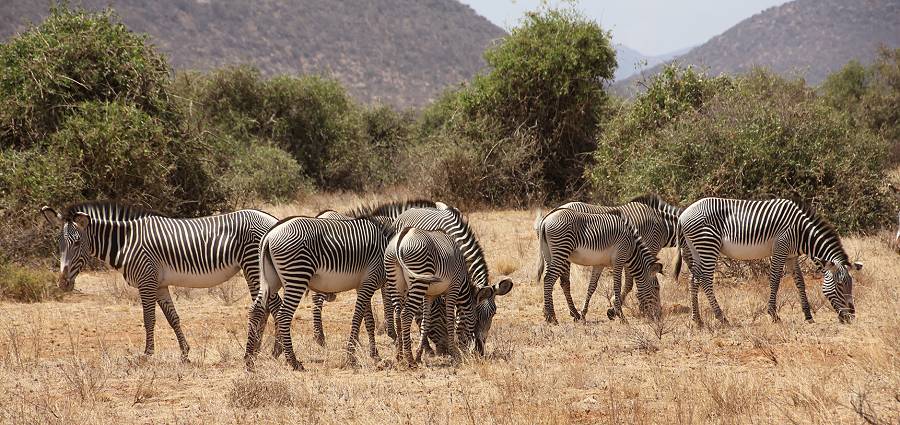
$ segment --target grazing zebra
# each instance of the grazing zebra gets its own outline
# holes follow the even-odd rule
[[[385,279],[383,261],[384,249],[393,233],[389,219],[381,217],[368,217],[349,220],[339,220],[304,217],[290,217],[275,224],[260,242],[259,260],[263,285],[251,308],[247,348],[245,360],[250,368],[259,345],[260,336],[265,324],[265,301],[275,295],[284,286],[284,299],[276,319],[277,331],[288,362],[296,371],[304,369],[294,353],[290,332],[290,325],[297,306],[308,289],[321,293],[334,293],[357,289],[357,296],[347,348],[348,362],[355,362],[354,353],[358,338],[360,323],[365,316],[371,356],[377,358],[374,323],[371,319],[371,297],[378,288],[382,287]]]
[[[677,221],[682,209],[668,204],[656,194],[647,194],[635,198],[619,207],[598,206],[581,202],[570,202],[559,207],[587,213],[603,213],[618,209],[626,221],[633,226],[652,255],[656,256],[662,248],[676,247],[676,233]],[[592,297],[596,290],[602,267],[593,267],[590,277],[583,308],[580,315],[584,321]],[[626,272],[622,296],[624,300],[633,289],[633,277]],[[539,251],[538,256],[539,264],[538,269],[544,264]],[[535,224],[536,231],[540,220],[540,213]]]
[[[442,210],[423,208],[408,209],[394,220],[394,231],[412,227],[427,231],[443,231],[453,239],[466,260],[469,280],[476,293],[483,288],[494,288],[493,293],[482,299],[466,300],[476,302],[474,307],[475,321],[474,339],[477,353],[483,355],[486,341],[497,309],[495,295],[506,295],[512,288],[513,283],[508,277],[500,276],[496,284],[489,284],[489,270],[481,247],[474,233],[460,211],[450,206]],[[448,326],[439,319],[431,321],[432,329],[438,326],[443,327]],[[388,282],[395,282],[398,277],[388,274]],[[448,335],[447,329],[440,329],[440,335]],[[469,306],[456,306],[464,311],[468,311]],[[441,343],[428,335],[437,344]],[[462,339],[467,340],[468,336]]]
[[[581,212],[566,208],[556,208],[541,220],[538,226],[542,263],[537,275],[541,275],[546,263],[546,273],[544,277],[544,313],[547,323],[558,324],[553,304],[552,293],[555,282],[559,278],[572,318],[580,320],[581,316],[575,307],[570,291],[569,271],[571,263],[596,267],[613,266],[614,280],[614,308],[607,312],[609,319],[618,316],[624,319],[621,310],[621,276],[624,269],[638,281],[637,295],[642,312],[656,318],[659,313],[659,287],[656,275],[663,267],[646,247],[634,228],[623,218],[617,209],[598,214]]]
[[[760,201],[713,198],[704,198],[689,206],[679,218],[679,246],[692,274],[690,288],[693,320],[699,325],[701,321],[698,302],[698,287],[702,286],[716,318],[723,323],[728,323],[714,296],[712,284],[715,267],[720,255],[742,260],[771,258],[770,285],[768,312],[774,321],[778,322],[776,298],[781,279],[786,269],[792,272],[798,290],[805,319],[809,322],[813,320],[798,259],[799,255],[807,255],[825,271],[822,291],[838,314],[841,323],[849,322],[855,313],[852,295],[852,278],[848,271],[861,269],[862,263],[851,263],[834,228],[812,210],[791,200],[779,199]],[[680,263],[676,268],[676,279],[680,268]]]
[[[457,358],[461,334],[456,331],[456,304],[469,309],[460,314],[462,324],[465,330],[462,334],[468,336],[473,334],[474,326],[471,308],[474,303],[463,299],[473,297],[473,292],[468,280],[468,272],[464,257],[452,239],[442,231],[427,231],[409,227],[400,231],[389,243],[385,251],[384,264],[386,274],[395,278],[388,281],[384,289],[391,292],[391,298],[395,300],[394,307],[395,326],[398,330],[398,360],[405,355],[408,364],[418,363],[427,341],[426,336],[432,321],[432,301],[439,296],[443,296],[444,311],[438,313],[445,315],[444,323],[453,325],[454,331],[447,334],[449,353]],[[423,336],[414,360],[411,351],[410,326],[416,314],[424,314],[421,327]]]
[[[242,269],[252,297],[256,297],[259,287],[258,248],[260,239],[278,219],[259,210],[245,210],[214,216],[183,219],[170,218],[136,207],[113,202],[88,202],[69,206],[60,214],[45,205],[41,210],[47,221],[61,227],[59,246],[60,252],[60,275],[58,285],[65,290],[72,290],[76,278],[90,254],[122,273],[128,284],[138,289],[143,310],[143,318],[146,335],[145,355],[153,355],[154,349],[155,304],[159,305],[176,335],[184,362],[188,359],[189,346],[180,327],[180,321],[169,292],[169,286],[207,288],[222,284]],[[280,305],[280,297],[269,299],[271,311],[276,311]]]

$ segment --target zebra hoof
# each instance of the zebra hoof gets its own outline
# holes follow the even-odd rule
[[[579,312],[575,311],[570,313],[575,322],[577,322],[581,321],[583,317]]]
[[[616,313],[614,309],[613,308],[609,308],[607,311],[607,316],[609,320],[614,320],[616,316]]]
[[[326,342],[324,336],[316,336],[314,339],[315,343],[321,347],[325,347],[326,346]]]
[[[288,362],[291,367],[294,371],[305,371],[305,369],[300,361],[296,360],[289,360]]]
[[[808,318],[804,321],[806,321],[806,323],[810,324],[814,324],[815,322],[816,321],[812,318]]]

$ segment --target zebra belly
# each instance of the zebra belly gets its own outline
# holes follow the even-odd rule
[[[209,288],[220,284],[226,281],[235,275],[240,269],[239,265],[233,266],[211,271],[204,274],[195,274],[174,270],[170,268],[164,268],[160,274],[160,286],[173,286],[193,288]]]
[[[722,245],[721,252],[725,255],[731,258],[741,260],[750,260],[767,258],[772,255],[775,239],[771,239],[755,244],[740,243],[724,238]]]
[[[614,264],[616,250],[612,247],[602,250],[596,250],[584,247],[579,247],[572,252],[569,256],[569,261],[576,264],[588,266],[609,266]]]
[[[363,272],[356,272],[352,273],[329,271],[319,271],[309,280],[309,287],[316,292],[327,293],[335,293],[344,292],[349,290],[358,288],[363,278]]]
[[[439,282],[429,284],[426,294],[428,296],[437,296],[445,293],[449,289],[450,283],[448,280],[442,280]]]

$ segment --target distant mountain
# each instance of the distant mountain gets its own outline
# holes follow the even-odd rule
[[[766,10],[747,19],[678,58],[679,63],[707,67],[711,74],[746,72],[756,65],[765,66],[782,75],[799,75],[805,77],[808,83],[815,85],[823,81],[827,75],[840,68],[853,58],[865,63],[873,60],[881,43],[889,47],[900,47],[900,0],[796,0]],[[639,77],[633,76],[613,85],[615,90],[626,93],[635,89],[634,83]],[[644,71],[643,75],[653,75],[661,70],[662,64]]]
[[[665,54],[655,56],[645,55],[638,51],[622,44],[616,44],[616,48],[618,67],[615,73],[615,80],[618,81],[628,77],[640,71],[670,60],[689,51],[692,47],[685,48]]]
[[[482,52],[493,40],[504,37],[507,33],[456,0],[182,0],[71,0],[68,4],[94,10],[112,7],[132,30],[150,34],[153,43],[168,55],[173,68],[206,70],[228,64],[249,63],[258,67],[267,75],[282,73],[327,73],[341,80],[355,97],[366,102],[380,102],[401,106],[421,106],[439,94],[444,88],[469,78],[484,66]],[[47,16],[50,0],[0,0],[0,40],[4,40]]]

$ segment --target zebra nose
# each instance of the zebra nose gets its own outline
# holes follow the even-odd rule
[[[855,313],[855,308],[854,303],[850,302],[849,305],[849,311],[851,315],[854,315]]]

